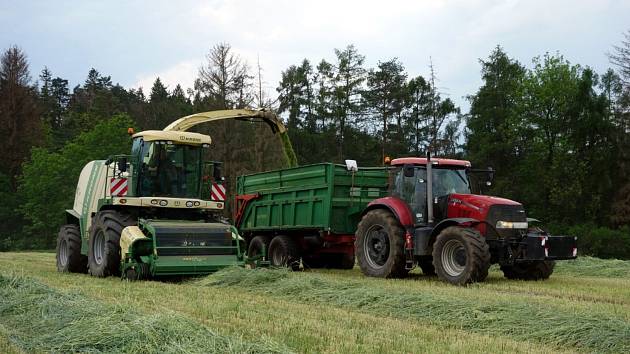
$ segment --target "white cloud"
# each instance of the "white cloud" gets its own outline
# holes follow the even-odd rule
[[[38,69],[46,65],[55,69],[55,74],[69,79],[73,84],[80,83],[91,66],[127,86],[143,86],[147,92],[158,75],[171,89],[178,83],[190,88],[210,48],[220,42],[228,42],[254,69],[259,55],[268,92],[273,94],[282,70],[307,58],[315,64],[322,59],[334,60],[333,50],[353,43],[366,58],[366,66],[373,67],[378,61],[399,57],[411,76],[428,75],[429,56],[433,59],[441,86],[455,100],[465,105],[462,96],[473,93],[480,83],[478,58],[485,58],[498,43],[511,55],[527,65],[535,55],[558,51],[574,63],[593,66],[597,71],[606,70],[608,63],[605,52],[622,39],[621,33],[629,28],[625,14],[630,12],[630,1],[590,0],[414,0],[370,0],[360,1],[338,0],[303,1],[295,0],[223,0],[206,1],[181,0],[177,2],[156,0],[151,2],[141,2],[57,4],[44,8],[31,2],[19,2],[5,13],[0,12],[0,23],[5,23],[0,34],[0,42],[5,47],[15,42],[25,48],[34,67]],[[48,18],[54,18],[59,25],[51,26]]]

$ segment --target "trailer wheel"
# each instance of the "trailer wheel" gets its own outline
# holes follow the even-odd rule
[[[375,277],[394,278],[403,277],[409,272],[405,268],[404,239],[404,230],[398,221],[391,212],[380,209],[376,209],[368,212],[364,215],[357,228],[355,246],[358,263],[362,271],[366,275]]]
[[[503,272],[505,277],[509,279],[528,280],[547,280],[553,272],[555,265],[555,261],[533,261],[531,262],[525,262],[512,265],[506,265],[500,267]]]
[[[57,271],[61,272],[85,273],[87,269],[87,257],[81,254],[81,239],[79,227],[75,225],[70,224],[61,226],[57,239],[56,252]]]
[[[120,238],[121,232],[124,227],[136,224],[136,220],[130,215],[120,213],[116,211],[107,210],[98,212],[93,218],[92,224],[90,228],[90,235],[88,251],[88,264],[89,272],[92,276],[103,277],[120,274]]]
[[[263,248],[266,252],[267,259],[269,257],[269,253],[270,237],[261,235],[259,236],[255,236],[250,242],[247,250],[247,254],[248,258],[253,258],[259,256],[263,254]],[[249,264],[253,269],[256,265],[255,261],[253,261],[249,263]]]
[[[463,285],[475,282],[481,282],[487,277],[490,264],[490,256],[489,247],[480,233],[476,229],[452,226],[446,228],[440,232],[433,246],[433,263],[437,274],[440,279],[449,283],[457,285]]]
[[[300,253],[298,247],[291,237],[281,235],[273,238],[269,246],[269,258],[272,266],[281,267],[288,267],[294,271],[299,270],[300,264]]]

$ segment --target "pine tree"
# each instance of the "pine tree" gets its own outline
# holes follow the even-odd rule
[[[0,159],[0,171],[6,173],[14,190],[16,186],[15,179],[20,173],[22,163],[29,154],[31,147],[42,144],[42,126],[37,101],[36,87],[32,85],[26,55],[16,45],[5,51],[0,58],[0,139],[3,143],[3,153]]]
[[[421,75],[410,80],[407,85],[406,106],[409,116],[406,131],[408,135],[408,139],[414,148],[413,151],[417,157],[425,153],[423,146],[427,144],[428,138],[428,123],[431,112],[431,87]]]
[[[337,61],[334,70],[334,83],[333,106],[332,112],[338,131],[337,139],[338,143],[338,160],[343,161],[345,157],[344,152],[344,142],[347,125],[352,123],[362,115],[361,94],[366,75],[366,71],[363,65],[365,57],[358,52],[354,45],[349,45],[343,50],[335,49],[335,53]]]
[[[396,138],[401,143],[403,139],[402,128],[402,119],[406,88],[406,81],[407,75],[403,66],[395,57],[389,61],[383,62],[379,62],[376,69],[371,69],[367,76],[367,89],[364,95],[367,103],[374,111],[375,121],[380,122],[381,128],[381,156],[384,160],[387,150],[388,141],[390,134],[390,123],[395,119],[396,124],[394,128]],[[396,155],[401,151],[395,151]]]
[[[195,87],[201,94],[206,96],[213,105],[218,109],[222,109],[243,108],[249,106],[253,101],[253,95],[251,91],[251,77],[247,64],[237,54],[233,53],[229,44],[225,43],[221,43],[214,46],[206,57],[207,61],[199,70],[199,75],[195,83]]]

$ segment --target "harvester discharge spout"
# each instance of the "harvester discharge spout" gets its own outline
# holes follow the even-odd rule
[[[186,131],[192,127],[203,123],[229,119],[234,119],[244,121],[262,121],[268,125],[274,134],[279,134],[287,161],[290,167],[297,166],[297,159],[291,144],[286,127],[275,113],[266,109],[236,109],[234,110],[222,110],[198,113],[181,118],[173,122],[163,129],[165,131]]]

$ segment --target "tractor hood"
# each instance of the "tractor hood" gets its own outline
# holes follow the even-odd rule
[[[485,225],[481,230],[486,237],[500,237],[505,238],[518,237],[519,233],[516,231],[522,229],[527,229],[527,219],[525,211],[522,204],[508,199],[491,196],[466,194],[451,194],[448,200],[447,215],[450,218],[464,217],[476,219],[485,222],[493,227],[494,232],[487,233]]]
[[[481,209],[487,211],[491,206],[496,205],[506,205],[519,206],[522,204],[508,199],[498,197],[482,195],[468,194],[459,194],[455,193],[449,195],[449,204],[460,204],[482,211],[478,209]]]

